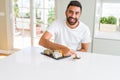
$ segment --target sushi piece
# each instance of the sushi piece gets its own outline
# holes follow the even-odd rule
[[[51,55],[53,52],[53,50],[47,49],[45,51],[44,49],[44,54]]]
[[[62,53],[61,53],[58,51],[54,51],[53,53],[53,57],[57,59],[58,58],[62,57]]]

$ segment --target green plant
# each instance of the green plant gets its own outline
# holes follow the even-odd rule
[[[100,23],[105,24],[116,24],[117,22],[117,18],[113,16],[109,16],[107,17],[101,17],[100,19]]]
[[[19,11],[18,2],[17,4],[18,0],[14,0],[14,12],[15,18],[18,17],[19,17]]]
[[[41,19],[37,19],[36,21],[36,25],[37,27],[41,25],[42,23],[43,25],[43,21]]]
[[[30,18],[30,14],[31,13],[27,12],[24,17],[26,18]]]
[[[105,17],[101,17],[100,19],[100,23],[105,24],[107,24],[107,18]]]
[[[48,11],[48,24],[50,24],[54,21],[55,17],[55,13],[54,9],[52,9]]]
[[[116,24],[117,22],[117,21],[116,17],[112,16],[109,16],[108,19],[108,23],[111,24]]]
[[[15,28],[17,28],[17,20],[16,20],[19,16],[19,11],[18,0],[14,0],[14,14],[15,24]]]

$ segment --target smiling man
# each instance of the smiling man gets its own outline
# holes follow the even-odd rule
[[[82,6],[80,2],[78,1],[70,1],[70,2],[67,7],[65,14],[66,14],[66,20],[56,20],[50,25],[52,26],[49,26],[47,30],[42,36],[40,39],[39,44],[40,45],[46,48],[54,50],[60,50],[62,52],[63,56],[69,56],[75,53],[75,51],[78,51],[87,52],[90,41],[91,43],[90,32],[88,26],[86,26],[83,22],[82,23],[79,19],[81,15],[82,11]],[[55,41],[51,41],[51,38],[55,39],[53,40]]]

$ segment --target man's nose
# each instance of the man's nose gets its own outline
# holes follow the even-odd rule
[[[72,13],[71,17],[75,18],[76,15],[74,14],[76,13]]]

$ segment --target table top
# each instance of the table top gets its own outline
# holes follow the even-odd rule
[[[120,80],[120,56],[105,55],[92,53],[87,53],[77,52],[77,54],[79,54],[81,58],[82,59],[75,60],[74,61],[72,56],[64,59],[58,60],[53,59],[41,54],[41,53],[43,50],[43,48],[41,47],[29,47],[15,53],[0,61],[0,80]]]

